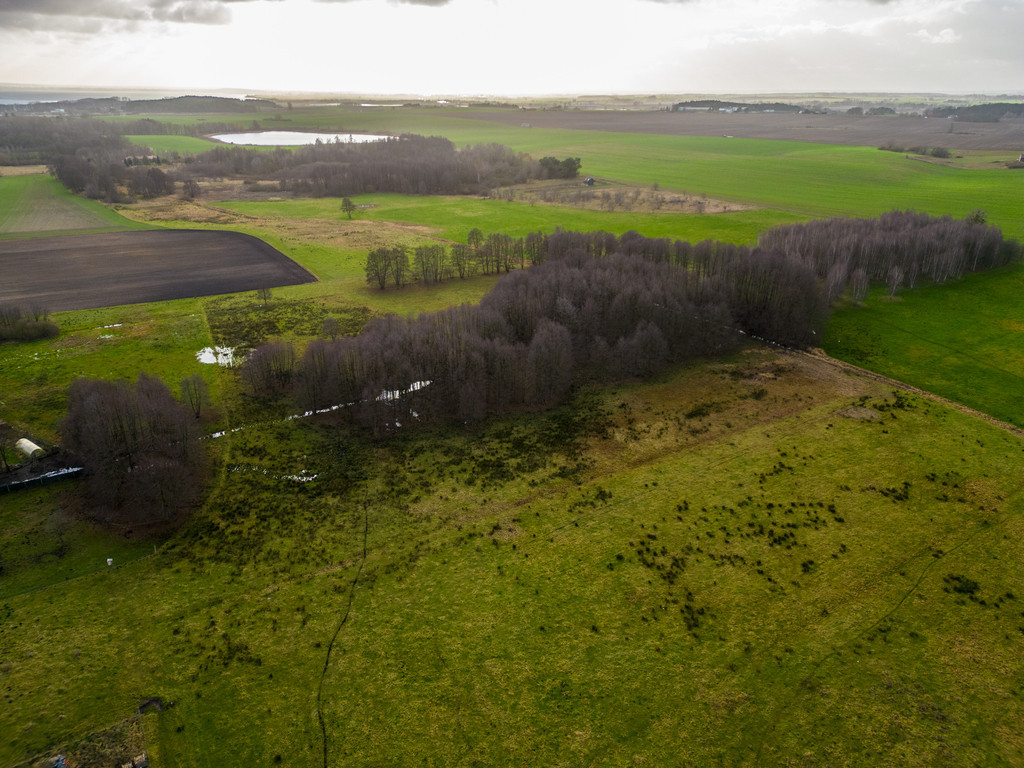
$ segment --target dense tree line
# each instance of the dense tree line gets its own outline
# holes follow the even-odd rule
[[[49,117],[1,116],[0,121],[0,165],[50,164],[58,156],[76,156],[84,158],[93,158],[101,162],[115,161],[120,162],[128,150],[130,144],[116,129],[100,120],[76,117]]]
[[[999,122],[1002,118],[1018,119],[1024,116],[1024,103],[997,102],[976,105],[937,107],[926,110],[925,114],[930,117],[949,118],[951,117],[958,121],[969,122]]]
[[[787,343],[801,343],[789,333],[780,335],[766,318],[784,315],[787,292],[800,284],[799,292],[807,291],[812,280],[818,285],[824,307],[814,311],[821,312],[847,291],[856,301],[862,299],[871,283],[887,284],[893,292],[902,287],[914,287],[921,279],[941,283],[967,272],[990,269],[1021,259],[1021,246],[1017,241],[1004,239],[1000,228],[987,225],[983,211],[976,211],[966,218],[935,217],[910,211],[894,211],[872,219],[839,218],[777,227],[761,235],[756,249],[708,240],[694,244],[666,238],[647,238],[633,231],[617,236],[603,231],[582,233],[556,229],[552,234],[531,233],[522,239],[471,231],[466,245],[432,246],[433,267],[428,279],[415,269],[403,269],[401,284],[392,279],[386,269],[371,269],[371,263],[383,263],[372,251],[367,263],[367,280],[381,289],[417,281],[430,282],[455,277],[505,272],[579,250],[595,257],[618,253],[674,264],[710,277],[721,277],[743,294],[733,301],[734,306],[761,307],[758,334]],[[764,296],[754,292],[751,286],[761,286]],[[746,309],[745,316],[753,318],[752,309]]]
[[[515,185],[541,177],[571,178],[577,175],[582,162],[577,158],[535,160],[500,144],[480,144],[459,149],[446,138],[403,135],[366,143],[335,141],[291,149],[260,150],[227,144],[183,159],[186,166],[172,176],[150,166],[142,169],[132,166],[132,146],[122,134],[181,133],[239,129],[238,125],[206,123],[175,131],[174,127],[148,118],[117,125],[83,117],[6,117],[0,117],[0,164],[46,163],[61,182],[74,192],[116,203],[137,196],[148,197],[171,193],[175,183],[205,178],[252,177],[276,181],[280,190],[302,196],[339,196],[379,192],[410,194],[482,194],[498,187]]]
[[[189,411],[175,400],[164,383],[141,373],[135,383],[80,378],[73,382],[69,390],[67,414],[60,427],[63,446],[82,463],[85,489],[95,513],[101,518],[135,523],[167,521],[177,517],[189,508],[199,494],[205,455],[195,432],[195,419]]]
[[[777,227],[763,234],[759,240],[760,247],[783,252],[809,265],[824,286],[826,299],[831,302],[849,288],[864,288],[864,278],[860,278],[857,286],[850,286],[855,274],[861,271],[868,281],[888,284],[893,290],[903,287],[914,287],[921,279],[941,284],[969,272],[992,269],[1021,259],[1021,246],[1017,241],[1004,239],[1000,228],[986,224],[984,212],[977,211],[966,218],[936,217],[910,211],[893,211],[873,219],[838,218]]]
[[[256,176],[277,181],[281,190],[304,196],[343,196],[379,192],[392,192],[404,194],[480,194],[495,187],[518,184],[543,175],[541,164],[500,144],[481,144],[460,149],[445,138],[403,135],[366,143],[344,142],[323,142],[290,150],[260,151],[234,146],[218,147],[195,156],[187,171],[192,177]]]
[[[348,402],[357,421],[376,431],[415,419],[421,422],[450,419],[473,420],[511,408],[552,404],[564,397],[572,383],[581,378],[610,379],[652,373],[672,362],[721,352],[739,341],[721,282],[634,256],[619,255],[598,259],[578,251],[504,276],[478,307],[457,307],[412,319],[389,316],[369,324],[359,336],[311,342],[295,374],[295,390],[304,407],[315,409]]]
[[[50,167],[53,174],[63,185],[76,194],[81,193],[92,199],[99,199],[112,203],[128,201],[137,197],[150,198],[173,193],[176,185],[170,175],[156,166],[133,166],[126,164],[123,157],[105,162],[98,162],[92,158],[76,155],[60,155],[53,160]]]
[[[520,254],[523,262],[506,261],[506,273],[477,307],[463,306],[407,320],[392,315],[370,324],[359,336],[311,343],[299,363],[285,344],[258,348],[242,371],[256,393],[279,394],[291,386],[302,405],[312,410],[344,404],[358,422],[377,432],[396,424],[452,419],[467,421],[512,408],[544,406],[562,399],[573,382],[649,375],[674,362],[718,353],[736,345],[744,334],[801,348],[821,343],[831,302],[847,290],[860,299],[871,281],[901,284],[905,280],[944,280],[968,270],[991,268],[1020,257],[1020,245],[1003,240],[1000,230],[986,225],[981,211],[962,221],[898,211],[873,220],[840,219],[778,228],[766,234],[756,247],[706,241],[695,244],[628,233],[563,231],[518,238],[472,231],[467,243],[450,250],[477,261],[483,251],[494,272],[502,262],[494,253]],[[405,281],[415,278],[428,282],[456,272],[442,245],[419,248],[411,265],[405,249],[379,249],[378,285],[385,285],[396,262]]]
[[[261,151],[226,144],[188,158],[185,166],[172,176],[150,166],[142,169],[126,167],[127,146],[117,145],[117,152],[56,154],[49,160],[57,177],[71,190],[114,201],[119,194],[167,194],[154,190],[154,177],[166,182],[168,192],[176,181],[184,182],[203,178],[252,177],[276,181],[279,189],[300,196],[338,196],[383,192],[406,194],[483,194],[496,187],[514,185],[545,176],[547,171],[537,162],[500,144],[484,144],[458,149],[444,138],[406,135],[369,143],[329,142],[292,149]],[[570,165],[578,171],[579,159],[569,158]],[[560,162],[560,173],[569,173]]]

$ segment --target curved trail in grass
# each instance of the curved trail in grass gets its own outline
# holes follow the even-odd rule
[[[326,656],[317,691],[317,715],[322,737],[323,753],[323,768],[328,768],[328,744],[326,726],[322,705],[324,683],[328,670],[333,648],[340,632],[346,623],[354,600],[355,590],[365,563],[367,555],[368,511],[364,503],[364,525],[362,554],[357,571],[352,581],[349,591],[349,596],[345,611],[336,628],[329,643]]]

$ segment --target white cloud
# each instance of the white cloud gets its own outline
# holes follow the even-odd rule
[[[911,35],[925,43],[934,44],[951,44],[959,41],[963,38],[951,28],[946,28],[934,35],[924,28]]]
[[[0,76],[11,82],[108,85],[397,93],[516,93],[858,90],[1003,91],[1021,89],[1024,66],[1017,37],[1024,26],[1024,2],[997,0],[620,0],[616,3],[591,2],[583,10],[579,0],[83,0],[0,0]]]

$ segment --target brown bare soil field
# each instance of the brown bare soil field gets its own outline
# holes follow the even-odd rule
[[[315,276],[277,250],[257,238],[237,232],[185,230],[158,230],[104,234],[92,234],[0,241],[0,302],[37,304],[51,311],[84,309],[237,292],[314,282]]]
[[[1024,120],[1004,120],[998,123],[974,123],[932,118],[891,115],[878,116],[831,114],[670,112],[543,110],[500,111],[474,116],[480,119],[514,125],[528,123],[531,127],[544,128],[694,136],[729,136],[745,138],[786,140],[856,146],[880,146],[888,144],[902,147],[919,146],[969,150],[1006,150],[1018,153],[1024,151]]]
[[[47,166],[43,165],[30,165],[28,166],[0,166],[0,177],[9,177],[31,175],[44,174],[48,172]]]

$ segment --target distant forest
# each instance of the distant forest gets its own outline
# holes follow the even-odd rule
[[[0,165],[46,164],[70,191],[110,202],[123,202],[136,197],[152,197],[172,193],[179,187],[191,196],[199,190],[197,179],[233,177],[276,181],[279,190],[301,196],[340,196],[379,192],[410,194],[484,194],[497,187],[517,184],[533,179],[575,177],[580,170],[580,158],[541,158],[537,160],[499,144],[482,144],[458,149],[447,138],[404,135],[367,143],[327,142],[294,149],[259,150],[226,144],[198,154],[174,158],[181,162],[175,171],[165,171],[157,161],[138,156],[138,150],[108,123],[88,118],[0,117]],[[231,125],[215,127],[205,123],[204,131],[239,128]],[[117,131],[140,127],[122,123]]]
[[[969,122],[987,122],[994,123],[999,122],[1003,119],[1024,119],[1024,103],[1019,102],[1015,103],[998,102],[977,105],[958,107],[939,107],[927,110],[925,113],[928,117],[953,118],[958,121]]]
[[[696,244],[624,234],[565,232],[531,236],[532,267],[518,270],[519,262],[502,262],[487,250],[515,239],[500,235],[476,238],[477,246],[466,245],[475,257],[507,272],[478,306],[463,306],[408,319],[390,315],[370,323],[358,336],[311,342],[300,359],[292,345],[278,342],[255,348],[243,365],[243,377],[258,396],[278,396],[291,391],[302,407],[314,411],[344,404],[343,412],[377,435],[399,426],[453,420],[468,422],[517,408],[546,406],[562,400],[576,383],[648,376],[670,364],[729,351],[750,336],[799,349],[818,345],[823,337],[832,302],[845,292],[860,301],[871,282],[885,282],[891,291],[924,279],[940,282],[970,271],[996,267],[1020,259],[1020,245],[984,223],[980,213],[967,220],[936,218],[910,212],[894,212],[876,219],[842,219],[776,228],[755,248],[708,241]]]
[[[683,101],[671,106],[670,111],[702,110],[713,111],[760,112],[784,112],[797,113],[814,111],[800,106],[781,102],[763,103],[751,103],[719,100],[713,99]]]

